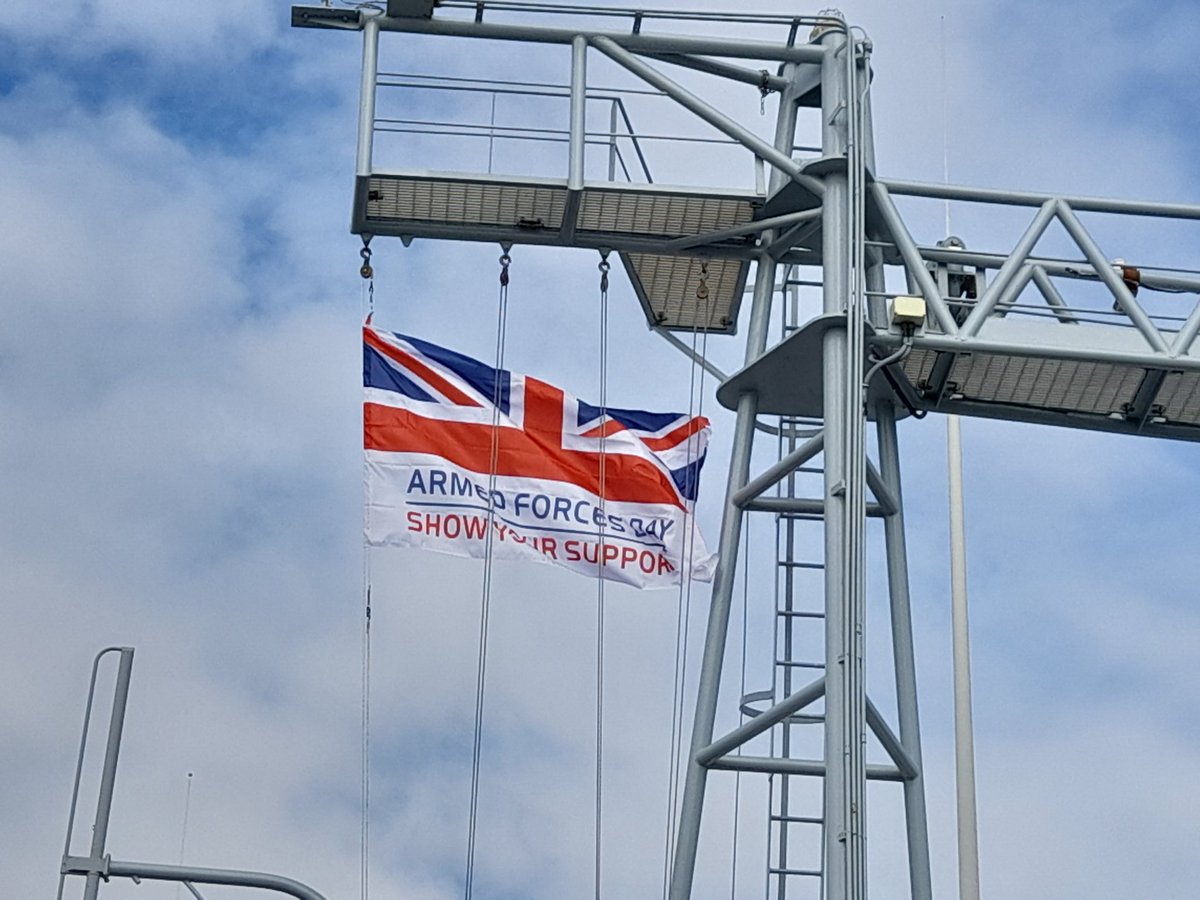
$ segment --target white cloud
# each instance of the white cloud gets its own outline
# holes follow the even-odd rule
[[[0,573],[6,621],[0,636],[1,835],[12,897],[46,897],[54,882],[88,662],[99,645],[130,642],[139,648],[110,848],[115,857],[176,860],[186,772],[195,771],[186,861],[287,871],[335,897],[357,893],[359,630],[356,239],[347,235],[358,43],[349,36],[284,31],[284,5],[90,3],[64,8],[79,29],[53,51],[82,70],[123,49],[144,55],[156,76],[237,66],[268,53],[313,99],[281,112],[250,145],[178,134],[131,86],[86,103],[72,73],[21,72],[0,105],[0,265],[6,301],[0,335]],[[1187,710],[1195,710],[1193,589],[1184,566],[1192,543],[1190,447],[967,422],[985,892],[1000,896],[1184,895],[1193,883],[1194,798],[1180,775],[1199,763]],[[952,176],[975,182],[1168,198],[1196,190],[1180,136],[1126,121],[1108,91],[1141,81],[1129,42],[1149,41],[1158,78],[1187,71],[1168,16],[1127,33],[1066,22],[1018,33],[988,28],[999,7],[978,3],[948,11]],[[480,825],[480,878],[526,896],[590,896],[594,586],[561,572],[497,565]],[[379,552],[375,563],[373,877],[378,895],[457,897],[465,834],[479,568],[441,557]],[[609,590],[606,896],[651,896],[660,878],[675,598]],[[942,895],[953,895],[941,429],[932,421],[902,425],[936,875]],[[379,320],[486,357],[494,328],[496,248],[420,242],[405,250],[377,240]],[[941,170],[936,14],[921,7],[852,10],[875,39],[880,172],[937,180]],[[511,365],[554,377],[586,398],[595,382],[595,255],[518,248],[513,268]],[[613,292],[613,402],[687,408],[687,365],[645,331],[632,296],[619,278]],[[872,787],[873,897],[905,897],[894,785]],[[702,896],[726,894],[733,776],[713,776]],[[748,892],[762,863],[762,782],[743,778],[741,884]],[[9,19],[6,33],[50,49],[65,10]],[[566,69],[513,57],[511,46],[471,59],[470,75],[520,63],[529,78]],[[713,533],[727,461],[720,446],[711,459],[702,516]],[[435,41],[415,42],[407,64],[443,69],[464,61]],[[972,247],[1000,241],[1001,225],[955,210]],[[174,897],[171,886],[113,882],[104,898]],[[721,92],[727,109],[757,112],[755,93]],[[711,349],[728,370],[741,356],[730,340]],[[755,558],[769,558],[769,525],[755,531]],[[691,615],[694,641],[703,629],[703,596]],[[920,220],[937,237],[940,208]],[[763,666],[751,664],[750,688],[762,687]],[[83,838],[94,777],[84,791]]]

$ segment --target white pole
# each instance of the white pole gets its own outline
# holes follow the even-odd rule
[[[951,602],[953,645],[956,790],[957,812],[959,888],[959,900],[979,900],[980,895],[970,667],[961,434],[959,417],[952,414],[947,417],[947,437],[951,562]]]

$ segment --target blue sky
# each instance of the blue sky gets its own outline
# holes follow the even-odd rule
[[[100,646],[131,643],[139,649],[110,843],[115,858],[178,861],[187,771],[194,772],[185,861],[286,872],[335,897],[357,896],[361,589],[358,326],[363,314],[357,239],[348,233],[359,49],[355,36],[289,29],[289,5],[271,0],[187,5],[84,0],[23,5],[0,24],[0,583],[0,634],[0,833],[6,897],[48,897],[55,883],[88,666]],[[983,886],[991,898],[1192,897],[1197,876],[1200,739],[1200,606],[1190,566],[1200,519],[1192,501],[1200,484],[1192,446],[969,420],[965,425]],[[973,3],[945,7],[949,170],[962,183],[1195,202],[1200,198],[1192,40],[1200,14],[1192,4]],[[567,899],[590,895],[594,586],[566,572],[497,563],[480,831],[481,894]],[[475,563],[399,550],[374,552],[373,894],[438,900],[461,894],[479,568]],[[606,896],[653,897],[660,877],[676,596],[609,589]],[[901,427],[937,895],[955,895],[943,423],[932,417]],[[857,2],[844,11],[874,39],[876,139],[881,174],[938,181],[942,173],[940,10],[931,4]],[[378,322],[488,359],[495,320],[495,246],[376,241]],[[593,400],[598,392],[595,255],[516,248],[508,362]],[[687,409],[689,364],[647,330],[624,276],[614,279],[609,401],[618,406]],[[384,43],[386,66],[456,75],[562,79],[566,56],[398,37]],[[873,897],[905,897],[896,792],[872,787]],[[1196,227],[1104,229],[1110,254],[1195,267]],[[732,780],[714,779],[699,897],[728,896]],[[713,546],[731,422],[716,406],[708,380],[703,403],[715,426],[700,515]],[[1004,250],[1028,218],[955,206],[953,226],[974,247]],[[763,788],[744,779],[739,895],[752,895]],[[721,151],[682,165],[661,147],[650,161],[660,182],[725,177]],[[712,89],[731,113],[768,132],[753,90]],[[942,207],[918,202],[904,209],[921,240],[941,238]],[[656,130],[683,127],[686,117],[645,102],[633,111]],[[174,887],[112,883],[103,898],[172,897]],[[554,147],[530,157],[500,152],[499,165],[557,165]],[[878,592],[872,597],[873,661],[887,654]],[[710,352],[727,371],[737,367],[739,344],[714,338]],[[872,694],[889,710],[886,664],[871,662]],[[765,566],[771,533],[764,522],[751,533],[752,557]],[[430,150],[477,166],[480,144]],[[467,109],[459,101],[414,103],[437,117]],[[692,609],[694,662],[706,595],[697,590]]]

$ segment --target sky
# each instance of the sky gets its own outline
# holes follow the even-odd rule
[[[360,49],[355,35],[290,29],[289,5],[275,0],[154,5],[143,0],[63,0],[53,5],[22,3],[0,22],[0,778],[0,895],[33,900],[55,891],[91,658],[106,645],[138,648],[108,845],[113,858],[273,871],[306,881],[330,898],[359,897],[363,591],[372,584],[370,895],[434,900],[462,896],[481,570],[479,563],[402,549],[362,551],[359,326],[367,309],[356,239],[349,231]],[[1192,572],[1200,479],[1192,445],[974,420],[964,422],[982,885],[986,898],[1193,897],[1200,874],[1200,604]],[[876,150],[882,176],[1070,193],[1200,202],[1193,44],[1200,12],[1192,3],[863,2],[842,9],[874,42]],[[495,563],[479,810],[476,896],[568,899],[592,895],[596,585],[553,567]],[[708,595],[606,588],[603,896],[652,897],[661,893],[677,618],[686,609],[690,695]],[[936,897],[956,896],[944,422],[933,416],[900,427]],[[496,339],[497,246],[376,240],[375,321],[488,360]],[[506,362],[590,400],[599,396],[597,260],[591,252],[514,248]],[[612,286],[608,401],[617,406],[700,411],[715,422],[698,517],[714,548],[733,417],[717,406],[711,377],[693,394],[691,364],[649,331],[622,273]],[[765,785],[741,779],[736,874],[732,870],[734,779],[712,776],[696,898],[760,895]],[[387,69],[465,77],[565,80],[565,53],[385,35]],[[1195,268],[1196,228],[1091,220],[1111,256]],[[871,897],[907,897],[898,790],[870,787]],[[772,525],[751,525],[747,689],[766,685]],[[725,147],[657,145],[649,158],[657,182],[745,180],[753,170]],[[480,170],[488,165],[483,141],[379,140],[381,165]],[[1007,250],[1028,215],[954,205],[951,226],[973,247]],[[485,122],[491,111],[481,98],[394,92],[385,100],[390,115]],[[881,709],[893,710],[877,552],[869,602],[868,687]],[[673,73],[762,134],[772,130],[756,91]],[[495,171],[566,170],[560,147],[495,146]],[[661,100],[630,99],[640,129],[708,134]],[[944,237],[943,208],[918,201],[902,208],[920,241]],[[74,850],[85,849],[100,758],[88,755]],[[115,881],[100,890],[105,899],[177,897],[175,886]],[[732,636],[720,722],[734,725],[740,640]],[[498,106],[498,122],[531,114],[566,125],[565,107]],[[738,338],[711,338],[707,351],[728,372],[742,357]],[[112,670],[104,669],[93,735],[102,735]],[[596,60],[597,84],[635,86]],[[247,896],[211,887],[205,898]]]

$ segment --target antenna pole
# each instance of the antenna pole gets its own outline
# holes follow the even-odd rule
[[[949,415],[947,421],[951,562],[951,602],[953,645],[953,668],[958,856],[960,900],[980,900],[977,822],[968,618],[961,432],[959,416]]]

